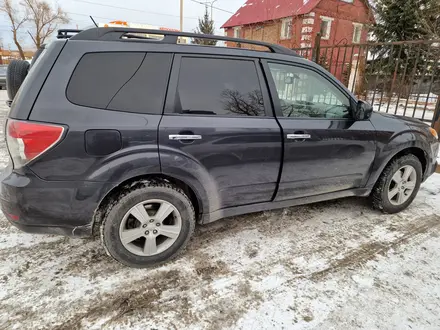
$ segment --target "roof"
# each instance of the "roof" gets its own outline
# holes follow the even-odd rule
[[[303,0],[248,0],[234,15],[232,15],[229,19],[221,28],[226,28],[260,22],[309,13],[318,5],[321,0],[308,0],[307,2]]]

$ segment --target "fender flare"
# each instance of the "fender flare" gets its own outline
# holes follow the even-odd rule
[[[180,182],[187,186],[196,197],[199,209],[199,213],[209,213],[215,211],[219,208],[220,202],[218,189],[208,172],[197,160],[184,153],[179,150],[164,147],[159,158],[157,146],[140,146],[121,150],[100,160],[87,175],[87,180],[94,182],[103,182],[102,187],[95,198],[98,198],[98,208],[102,205],[103,201],[117,188],[138,180],[143,180],[154,177]]]
[[[215,181],[204,166],[196,159],[189,154],[183,152],[179,149],[172,148],[160,145],[160,150],[161,173],[166,176],[180,180],[190,187],[201,202],[199,213],[207,214],[220,209],[221,201],[218,187]]]
[[[398,155],[406,150],[415,148],[422,151],[427,165],[429,160],[429,156],[425,150],[429,146],[427,142],[425,143],[421,140],[416,139],[412,138],[403,143],[392,143],[397,141],[398,138],[413,135],[413,132],[409,132],[407,131],[395,137],[385,146],[381,152],[382,154],[386,154],[382,157],[377,157],[373,165],[372,173],[368,179],[367,188],[373,188],[382,173],[388,164]]]

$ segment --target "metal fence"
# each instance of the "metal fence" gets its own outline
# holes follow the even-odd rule
[[[425,40],[383,43],[349,44],[342,44],[330,46],[322,46],[318,34],[314,47],[295,49],[300,55],[321,65],[337,78],[359,98],[365,100],[373,105],[374,110],[421,119],[432,124],[439,119],[440,111],[440,40]]]

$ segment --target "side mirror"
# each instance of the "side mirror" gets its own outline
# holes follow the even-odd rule
[[[356,107],[354,115],[356,121],[357,120],[366,120],[370,118],[373,111],[373,107],[368,103],[362,100],[359,100]]]

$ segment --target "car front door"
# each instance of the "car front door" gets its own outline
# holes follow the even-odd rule
[[[369,170],[375,158],[376,147],[375,138],[375,130],[369,120],[355,121],[351,112],[356,103],[349,94],[334,81],[332,77],[322,70],[303,63],[294,64],[290,63],[263,61],[278,120],[283,130],[284,148],[284,158],[282,172],[276,200],[285,200],[363,187],[367,182]]]
[[[159,148],[163,173],[184,180],[184,176],[174,164],[179,161],[182,168],[201,167],[196,174],[216,204],[210,206],[210,212],[235,206],[270,201],[275,193],[282,156],[282,137],[280,128],[275,118],[259,61],[254,59],[230,57],[186,55],[175,55],[169,86],[165,112],[160,124],[159,133]]]

